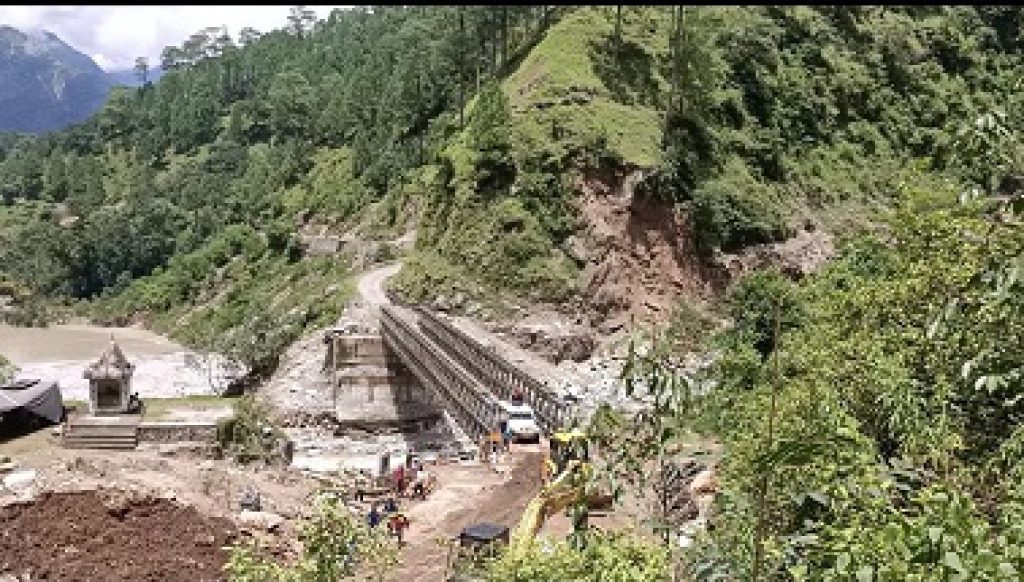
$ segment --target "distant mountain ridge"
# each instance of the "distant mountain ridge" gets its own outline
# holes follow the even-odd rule
[[[0,25],[0,132],[37,133],[58,130],[87,119],[103,105],[112,87],[118,85],[139,86],[140,82],[132,69],[108,72],[104,71],[88,56],[76,50],[52,33],[39,30],[22,31],[9,26]],[[149,81],[156,81],[163,73],[158,67],[149,72]]]
[[[108,71],[107,74],[113,85],[122,85],[130,87],[137,87],[142,85],[139,79],[136,72],[133,68]],[[158,67],[150,68],[147,75],[148,82],[156,82],[163,76],[164,71]]]

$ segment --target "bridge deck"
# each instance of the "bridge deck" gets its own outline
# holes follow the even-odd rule
[[[449,411],[465,432],[475,439],[497,427],[499,411],[498,399],[506,399],[515,391],[519,391],[534,409],[543,428],[549,431],[561,426],[567,416],[567,407],[543,384],[480,343],[442,317],[423,309],[412,310],[395,306],[382,307],[381,328],[383,338],[424,387],[431,391]]]

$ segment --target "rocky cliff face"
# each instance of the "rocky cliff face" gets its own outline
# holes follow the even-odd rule
[[[591,324],[604,334],[613,333],[625,328],[633,316],[643,320],[664,320],[678,298],[710,298],[715,292],[718,279],[716,270],[708,267],[699,258],[693,242],[692,227],[687,213],[637,192],[637,185],[645,178],[645,171],[634,168],[623,168],[620,172],[607,176],[582,175],[577,182],[579,208],[585,227],[572,241],[574,257],[585,265],[582,275],[581,292],[591,316]]]
[[[111,78],[87,56],[75,50],[51,33],[39,31],[25,32],[6,26],[0,26],[0,131],[9,131],[34,133],[58,129],[84,120],[103,105],[111,86]]]

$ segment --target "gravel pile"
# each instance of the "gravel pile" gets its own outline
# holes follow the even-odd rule
[[[565,400],[573,404],[581,420],[589,419],[601,404],[608,404],[613,408],[630,412],[636,412],[649,405],[650,401],[645,395],[645,386],[640,382],[636,387],[636,391],[633,396],[626,395],[626,383],[621,379],[625,360],[622,356],[599,356],[582,363],[562,362],[547,378],[538,378],[543,381]],[[686,377],[692,378],[696,372],[710,365],[714,360],[714,354],[692,355],[686,357],[677,368],[679,373]],[[697,388],[698,392],[706,390],[706,386]]]

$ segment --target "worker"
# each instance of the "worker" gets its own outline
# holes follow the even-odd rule
[[[420,470],[417,475],[417,478],[413,486],[413,491],[414,495],[425,501],[426,497],[426,491],[428,487],[430,477],[429,472],[425,470]]]
[[[405,481],[406,473],[404,465],[400,465],[393,471],[393,479],[395,487],[395,493],[400,496],[403,495],[405,488]]]
[[[509,429],[508,428],[508,421],[503,418],[499,424],[499,431],[501,436],[502,450],[506,450],[508,438],[507,437]]]
[[[409,527],[409,520],[404,514],[396,513],[389,519],[389,529],[391,532],[397,539],[399,547],[403,545],[404,531]]]
[[[374,502],[371,506],[368,516],[368,524],[370,528],[375,528],[379,524],[381,520],[381,516],[378,510],[377,502]]]
[[[552,478],[556,469],[556,466],[553,460],[549,457],[544,457],[541,461],[541,483],[546,485]]]
[[[490,448],[487,437],[485,436],[481,438],[479,445],[480,449],[480,462],[484,463],[488,462]]]

